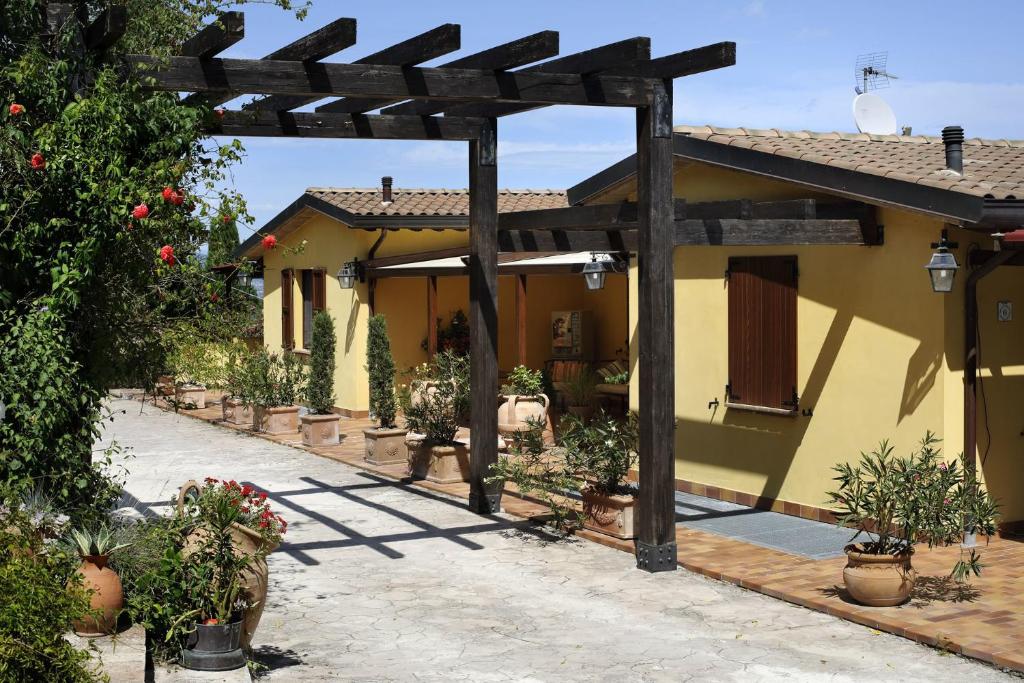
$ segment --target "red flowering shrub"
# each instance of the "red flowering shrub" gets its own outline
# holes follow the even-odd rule
[[[287,529],[287,523],[282,516],[274,513],[267,501],[267,494],[249,485],[241,485],[233,480],[220,480],[210,477],[206,477],[198,498],[193,504],[198,510],[199,514],[211,513],[226,506],[238,510],[233,521],[259,534],[269,550],[280,543]]]
[[[273,235],[269,235],[264,237],[262,241],[262,245],[265,250],[269,250],[275,248],[277,244],[277,238]]]
[[[25,108],[23,105],[16,103],[12,103],[9,108],[9,112],[11,116],[17,116],[22,114],[25,112]]]
[[[131,214],[133,218],[138,219],[144,219],[148,217],[150,213],[150,210],[147,204],[141,203],[134,207]]]
[[[169,203],[174,199],[175,192],[172,188],[168,186],[163,188],[162,194],[163,200]]]
[[[35,170],[43,170],[46,166],[46,162],[44,157],[41,153],[37,152],[32,155],[30,159],[30,163],[31,167]]]
[[[161,259],[170,266],[176,265],[175,264],[174,248],[170,245],[164,245],[160,250],[159,255]]]

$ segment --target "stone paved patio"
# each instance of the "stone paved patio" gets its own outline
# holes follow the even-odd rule
[[[466,511],[461,500],[421,487],[409,487],[382,476],[260,438],[197,421],[134,402],[114,401],[113,408],[126,411],[107,426],[105,437],[134,448],[128,491],[148,510],[162,513],[183,480],[211,475],[249,481],[269,490],[291,523],[287,544],[270,558],[271,590],[263,623],[255,641],[258,658],[269,665],[268,680],[474,680],[587,681],[656,680],[1003,680],[1007,676],[993,668],[685,571],[651,576],[637,571],[630,555],[578,539],[558,540],[509,515],[481,517]],[[514,511],[527,504],[509,500],[508,508]]]

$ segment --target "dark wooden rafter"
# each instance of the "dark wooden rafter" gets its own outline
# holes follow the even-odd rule
[[[354,19],[340,18],[321,28],[296,40],[264,57],[262,61],[269,63],[278,62],[293,62],[301,66],[313,63],[354,44],[356,39],[356,23]],[[186,102],[193,103],[204,102],[209,106],[216,106],[252,90],[236,90],[229,87],[219,89],[185,88],[181,90],[195,90],[200,91],[186,98]],[[214,64],[215,58],[207,58],[213,71],[217,68]],[[204,58],[190,58],[202,64]],[[172,59],[191,59],[186,56]]]
[[[543,31],[479,52],[454,60],[443,65],[445,67],[501,70],[514,68],[556,55],[559,49],[559,34],[554,31]],[[381,110],[381,114],[426,116],[443,111],[445,107],[444,103],[430,102],[410,101]]]
[[[85,30],[85,47],[96,52],[108,49],[123,36],[127,27],[127,11],[125,7],[114,5],[104,10]]]
[[[392,116],[291,112],[282,111],[224,111],[223,116],[209,124],[208,130],[211,134],[237,136],[417,140],[449,140],[466,141],[478,138],[483,119],[443,117]]]
[[[202,59],[212,58],[241,40],[244,36],[244,16],[242,12],[232,11],[221,14],[214,22],[206,26],[194,36],[185,42],[179,50],[179,54]]]
[[[378,65],[390,65],[404,67],[417,65],[435,58],[458,50],[461,46],[461,27],[457,24],[444,24],[435,28],[354,62],[355,64]],[[394,101],[389,99],[349,97],[333,101],[316,108],[316,112],[339,113],[363,113],[386,105]]]

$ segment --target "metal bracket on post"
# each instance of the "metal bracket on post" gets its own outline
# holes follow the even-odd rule
[[[648,544],[638,540],[636,544],[636,568],[651,572],[675,571],[677,567],[677,546],[674,542],[657,545]]]
[[[501,512],[501,492],[495,493],[486,492],[482,495],[472,490],[469,496],[469,509],[478,514],[495,514]]]

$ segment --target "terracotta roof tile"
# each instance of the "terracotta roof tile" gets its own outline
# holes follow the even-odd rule
[[[349,188],[308,188],[306,194],[329,203],[357,216],[469,216],[469,194],[467,189],[403,189],[397,188],[393,190],[393,203],[386,207],[381,204],[381,189]],[[498,211],[503,212],[564,207],[568,205],[565,192],[556,190],[498,190]]]
[[[977,196],[1008,198],[1021,196],[1024,185],[1024,140],[996,140],[973,138],[964,141],[964,174],[960,176],[946,170],[944,146],[939,136],[869,135],[856,133],[789,131],[775,129],[761,130],[749,128],[721,128],[710,126],[677,126],[674,131],[708,141],[806,161],[940,188]]]

